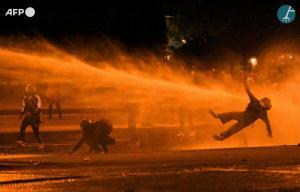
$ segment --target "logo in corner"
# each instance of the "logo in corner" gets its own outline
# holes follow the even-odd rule
[[[34,8],[30,7],[26,8],[25,10],[21,8],[10,8],[6,11],[5,16],[21,16],[25,14],[28,17],[33,17],[35,15],[35,11]]]
[[[294,8],[290,5],[282,5],[277,11],[277,17],[280,22],[286,24],[292,23],[295,19],[296,15],[296,12]]]

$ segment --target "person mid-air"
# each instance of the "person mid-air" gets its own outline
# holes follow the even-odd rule
[[[268,116],[267,111],[271,109],[272,105],[271,106],[271,101],[269,98],[265,97],[260,100],[255,97],[251,92],[247,83],[245,79],[244,81],[244,85],[247,93],[249,97],[250,101],[245,110],[246,111],[240,112],[229,112],[217,114],[212,110],[209,111],[211,115],[215,118],[218,118],[224,124],[232,120],[236,120],[238,122],[233,125],[227,130],[219,134],[213,135],[213,138],[216,140],[222,141],[234,134],[240,131],[250,125],[254,123],[257,119],[261,119],[265,122],[267,131],[269,136],[272,137],[272,131],[270,123]]]

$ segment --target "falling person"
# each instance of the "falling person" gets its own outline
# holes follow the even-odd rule
[[[257,119],[261,119],[265,122],[267,131],[269,136],[272,137],[272,131],[270,123],[268,116],[267,111],[271,109],[272,105],[271,106],[271,101],[269,98],[265,97],[260,100],[255,97],[251,92],[247,83],[245,79],[244,82],[245,89],[249,97],[250,101],[245,110],[246,111],[240,112],[229,112],[217,114],[213,111],[211,110],[209,111],[211,115],[215,118],[220,119],[220,121],[224,124],[232,120],[238,121],[227,130],[219,134],[213,135],[214,140],[222,141],[234,134],[240,131],[250,125],[254,123]]]

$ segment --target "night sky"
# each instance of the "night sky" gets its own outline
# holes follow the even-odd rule
[[[66,38],[70,38],[74,36],[91,37],[102,35],[118,40],[127,46],[142,47],[153,49],[161,45],[166,43],[166,27],[164,15],[172,15],[179,13],[183,15],[187,18],[193,18],[193,25],[202,26],[202,32],[194,35],[196,39],[205,39],[205,44],[198,41],[196,45],[189,49],[196,54],[200,52],[194,50],[210,50],[211,47],[229,47],[234,50],[242,52],[246,50],[252,50],[256,49],[257,44],[262,44],[275,37],[293,39],[299,41],[300,35],[300,19],[296,17],[294,23],[286,25],[279,23],[276,17],[276,11],[281,4],[292,4],[300,13],[300,5],[296,1],[264,0],[223,1],[211,0],[156,0],[126,1],[106,0],[97,2],[83,1],[70,3],[59,1],[33,1],[15,2],[9,1],[5,4],[2,3],[1,16],[1,28],[0,32],[2,36],[18,34],[23,34],[29,37],[42,36],[53,42],[59,42]],[[36,9],[36,14],[33,18],[19,17],[3,17],[6,8],[25,8],[30,6]]]

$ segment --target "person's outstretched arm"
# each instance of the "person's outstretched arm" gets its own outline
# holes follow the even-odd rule
[[[244,79],[244,86],[250,100],[251,101],[258,100],[252,93],[250,90],[249,86],[246,79]]]
[[[262,119],[265,123],[266,124],[266,128],[269,136],[272,137],[272,130],[271,126],[267,113],[266,114]]]
[[[70,154],[72,154],[78,150],[81,146],[83,144],[84,140],[85,139],[81,138],[76,145],[75,145]]]

